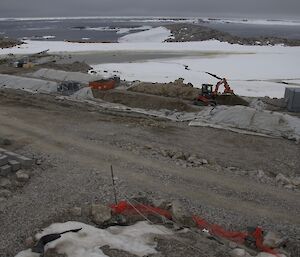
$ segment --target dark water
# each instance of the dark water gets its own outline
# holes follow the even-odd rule
[[[55,36],[55,38],[47,39],[48,40],[80,40],[83,38],[88,38],[92,41],[106,41],[115,42],[120,37],[129,33],[117,34],[116,31],[109,31],[89,30],[86,28],[92,28],[107,27],[111,29],[116,28],[139,28],[143,26],[159,26],[167,23],[165,22],[143,22],[138,20],[134,21],[129,20],[95,19],[75,19],[73,20],[41,20],[27,21],[0,21],[0,36],[4,36],[21,39],[25,37],[31,39],[41,40],[41,37],[46,36]],[[133,29],[132,32],[136,32]]]
[[[89,38],[89,41],[101,41],[116,42],[118,38],[129,33],[118,34],[117,31],[109,31],[89,30],[86,28],[93,28],[106,27],[112,30],[115,28],[132,28],[131,32],[141,31],[141,26],[150,26],[154,27],[172,23],[172,21],[166,21],[151,19],[146,21],[142,19],[136,19],[122,18],[108,19],[103,18],[99,19],[79,19],[57,20],[10,20],[0,21],[0,36],[4,36],[21,39],[26,38],[36,40],[81,40],[84,38]],[[211,23],[205,25],[210,27],[236,35],[247,37],[260,36],[273,36],[294,39],[300,39],[300,26],[259,25],[241,24],[232,24]],[[53,38],[43,39],[42,36],[53,36]]]

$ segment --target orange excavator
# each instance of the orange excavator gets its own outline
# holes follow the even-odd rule
[[[213,85],[209,84],[202,84],[202,88],[201,93],[195,100],[194,98],[194,104],[196,105],[213,106],[217,105],[217,98],[219,94],[220,96],[219,90],[220,86],[224,84],[224,90],[222,94],[220,95],[234,95],[234,92],[230,87],[226,79],[227,78],[222,78],[217,76],[217,75],[207,72],[206,73],[208,74],[220,80],[219,81],[216,85],[214,90]]]

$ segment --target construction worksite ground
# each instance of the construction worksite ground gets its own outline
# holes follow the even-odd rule
[[[0,137],[8,139],[10,143],[1,146],[36,160],[29,181],[21,187],[11,188],[12,196],[1,201],[0,210],[0,256],[12,256],[24,248],[23,241],[38,230],[54,222],[71,220],[67,209],[73,206],[94,202],[109,204],[115,202],[111,185],[110,165],[113,165],[117,183],[118,197],[135,195],[141,192],[146,196],[179,201],[192,213],[196,213],[211,222],[219,224],[228,229],[243,230],[249,226],[261,226],[267,230],[275,231],[290,239],[286,250],[293,256],[299,256],[300,213],[298,200],[300,196],[299,187],[281,182],[278,176],[299,177],[299,143],[281,138],[273,138],[241,134],[226,130],[204,127],[190,127],[187,122],[174,122],[132,112],[121,112],[99,107],[82,102],[76,102],[46,94],[33,94],[18,90],[2,89],[0,93]],[[182,235],[181,240],[204,250],[200,254],[195,249],[178,245],[175,240],[160,239],[158,247],[165,256],[228,256],[228,250],[216,242],[189,233]],[[133,256],[116,250],[106,249],[110,256]]]

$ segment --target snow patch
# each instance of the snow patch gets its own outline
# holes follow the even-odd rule
[[[155,28],[145,31],[134,33],[119,38],[119,43],[134,43],[149,42],[153,42],[155,43],[160,42],[160,43],[171,37],[171,31],[164,27],[158,27],[156,28]]]
[[[169,235],[173,233],[164,227],[156,225],[151,225],[146,222],[139,222],[134,225],[125,227],[111,227],[107,229],[99,229],[92,226],[77,222],[70,221],[65,223],[56,223],[43,230],[43,232],[35,236],[38,239],[45,235],[53,233],[58,233],[72,229],[82,228],[82,230],[77,233],[69,233],[63,234],[61,238],[47,244],[46,249],[54,249],[61,254],[65,254],[69,257],[108,257],[101,251],[100,247],[107,245],[114,249],[122,250],[139,256],[143,256],[158,253],[155,249],[156,245],[153,239],[153,235]],[[32,253],[30,249],[19,253],[14,257],[35,257],[40,255],[38,254]]]

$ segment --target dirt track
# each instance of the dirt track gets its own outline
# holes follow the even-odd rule
[[[266,228],[278,231],[293,238],[300,233],[300,208],[298,200],[300,193],[269,185],[261,184],[248,177],[238,176],[215,170],[213,165],[204,166],[199,168],[184,168],[153,153],[152,149],[166,148],[181,151],[197,153],[210,161],[224,167],[234,166],[246,169],[262,169],[266,171],[299,174],[299,146],[290,141],[236,134],[231,132],[206,128],[190,128],[187,124],[167,122],[145,117],[128,116],[96,109],[84,105],[57,101],[53,97],[33,95],[11,91],[0,91],[0,135],[14,139],[15,143],[10,148],[28,155],[43,159],[43,165],[34,172],[34,176],[24,188],[17,190],[16,195],[0,205],[0,256],[11,256],[21,249],[23,240],[35,230],[55,221],[71,205],[98,200],[108,203],[112,201],[108,167],[113,164],[121,192],[128,194],[144,191],[149,194],[183,201],[188,208],[211,221],[224,225],[229,228],[243,229],[249,226],[261,225]]]

